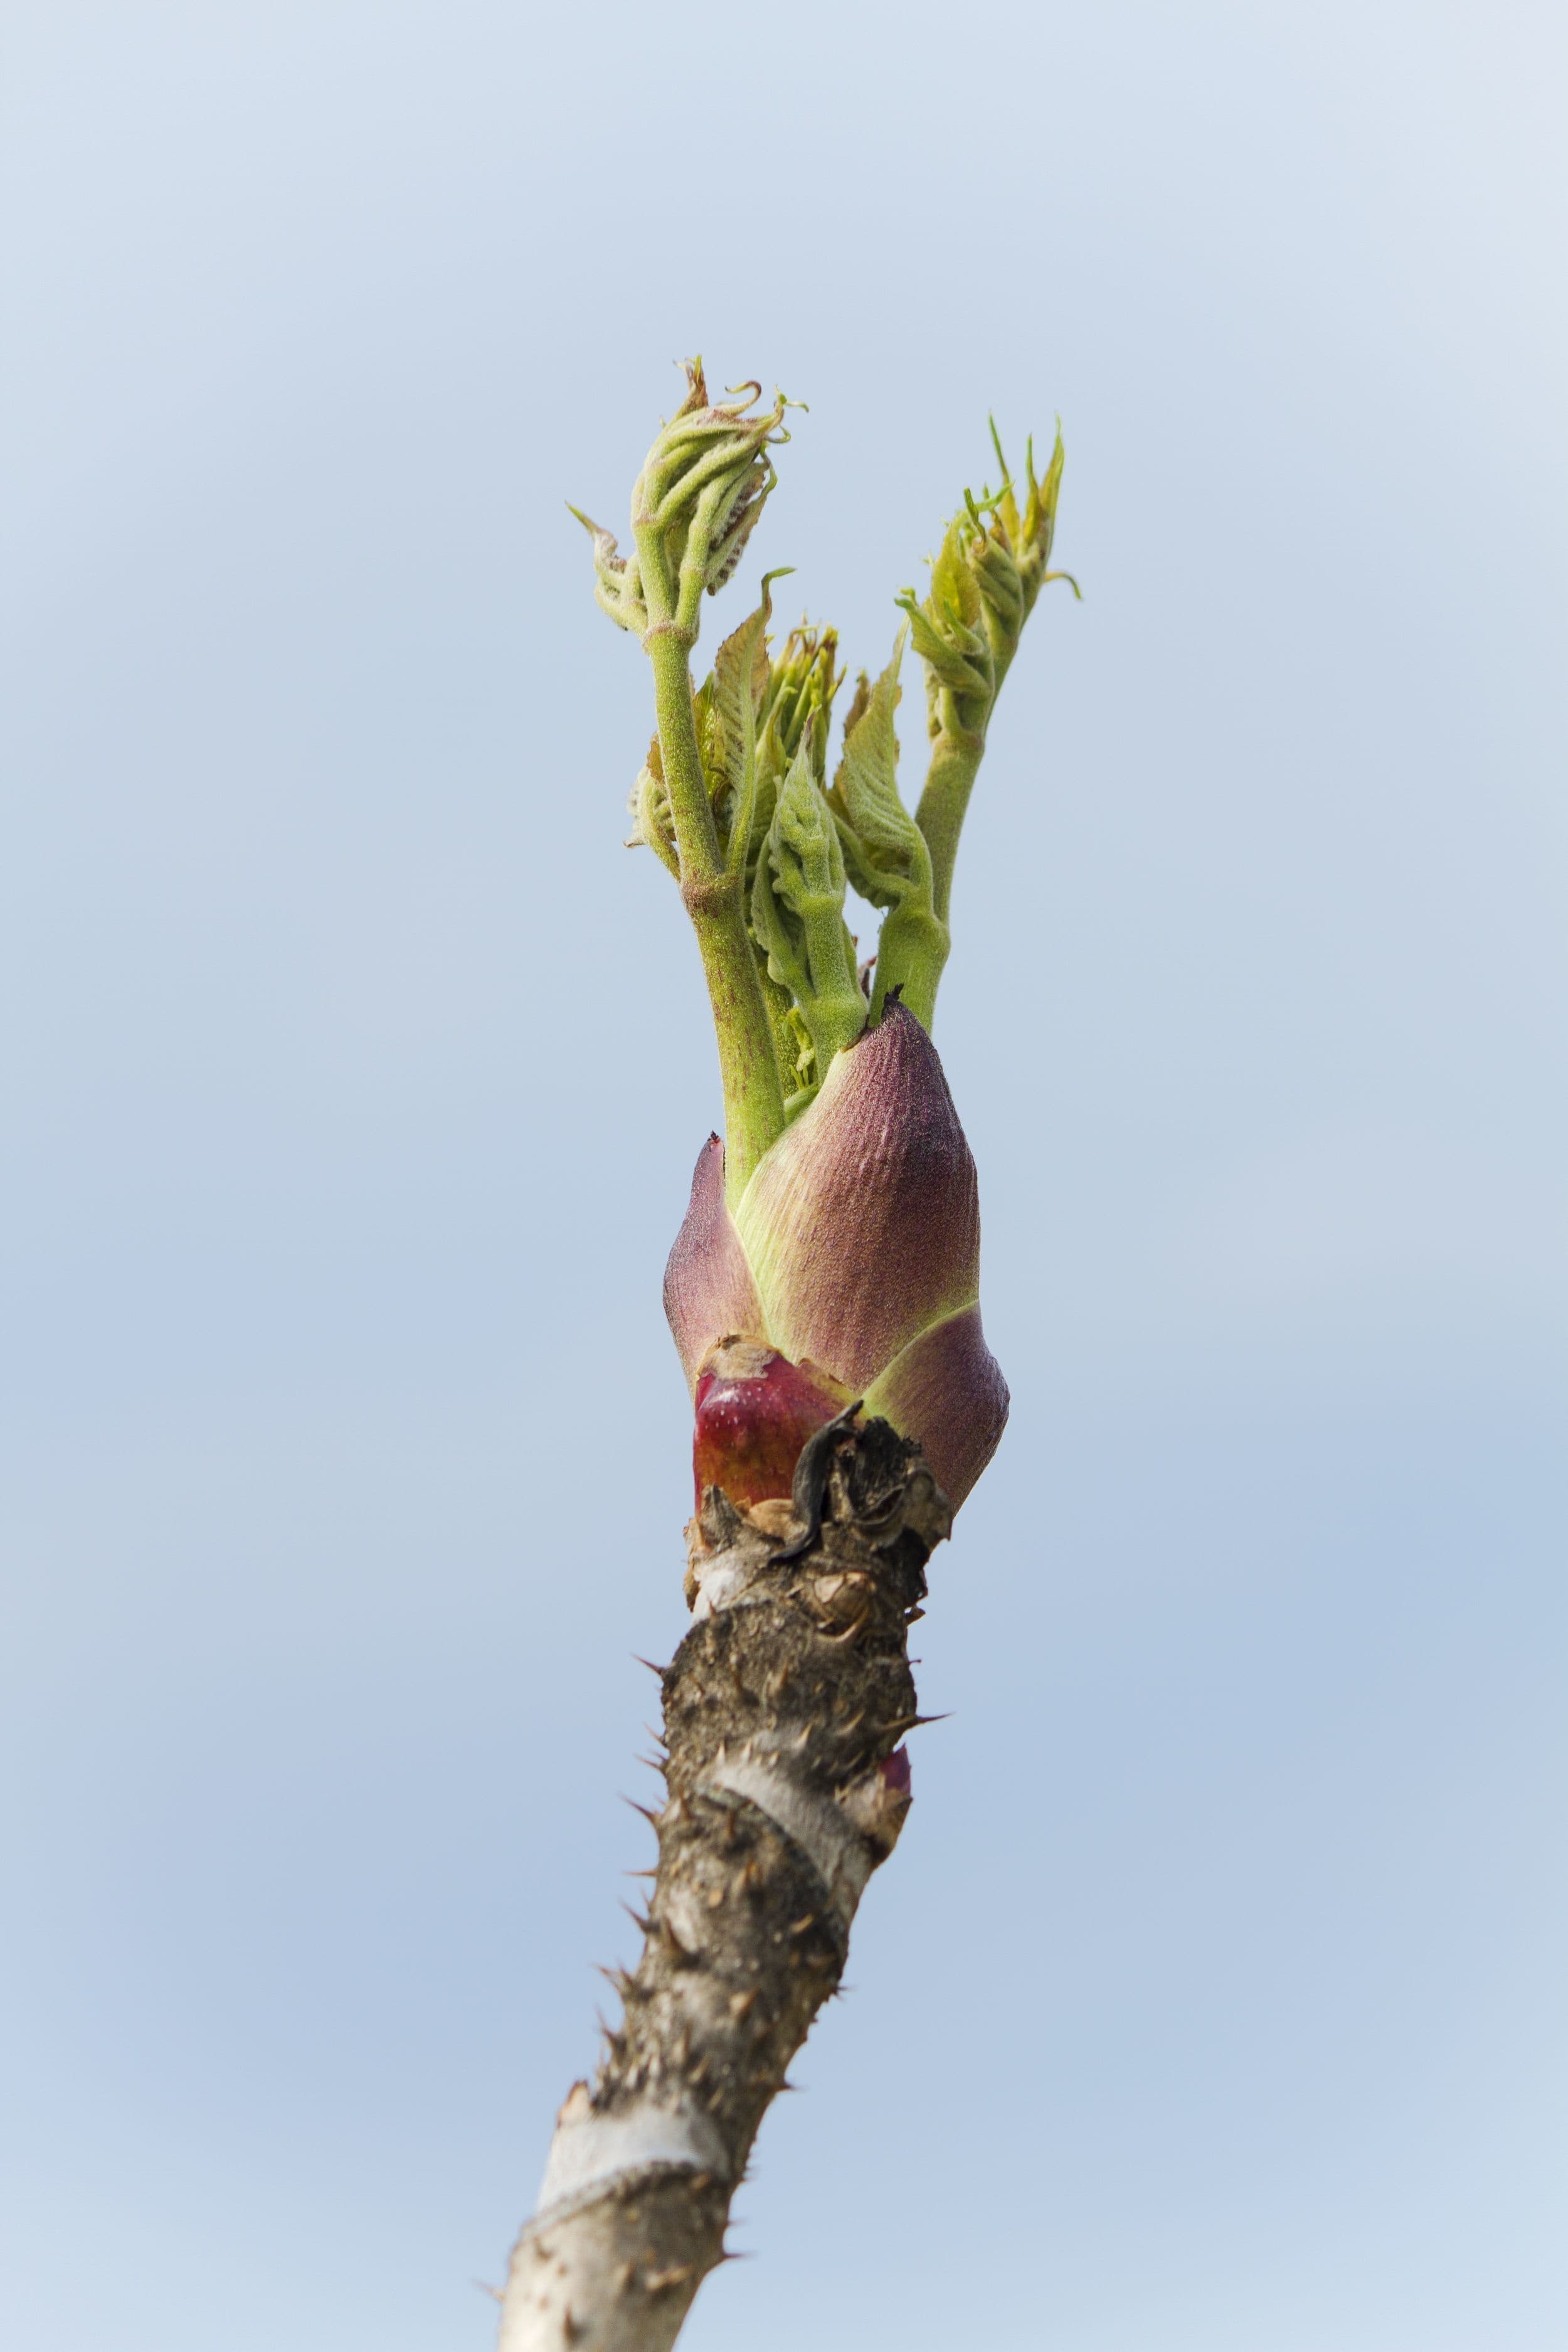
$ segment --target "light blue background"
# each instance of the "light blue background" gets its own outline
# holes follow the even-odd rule
[[[944,513],[986,468],[985,421],[1068,434],[1058,549],[1088,596],[1047,595],[1005,693],[964,849],[939,1037],[983,1171],[988,1329],[1015,1388],[1011,1433],[935,1576],[912,1823],[863,1911],[850,1977],[762,2137],[732,2266],[703,2291],[692,2351],[1558,2352],[1564,2342],[1564,1097],[1563,16],[1543,5],[1105,5],[542,11],[473,0],[31,6],[6,36],[5,452],[12,478],[3,910],[6,2032],[4,2339],[21,2352],[478,2352],[560,2096],[594,2057],[595,1963],[630,1953],[618,1872],[645,1862],[642,1668],[678,1639],[687,1412],[657,1285],[717,1094],[694,956],[665,877],[618,845],[649,719],[644,665],[597,615],[568,497],[614,522],[687,351],[809,400],[752,555],[875,664]]]

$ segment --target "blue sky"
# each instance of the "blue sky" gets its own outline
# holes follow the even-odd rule
[[[1012,1429],[934,1576],[910,1830],[864,1906],[849,1978],[760,2141],[733,2264],[703,2292],[689,2345],[1074,2352],[1556,2352],[1568,2330],[1563,2258],[1564,900],[1562,18],[1542,6],[801,7],[779,16],[383,4],[51,5],[13,12],[5,80],[5,640],[4,1496],[7,2083],[4,2333],[33,2352],[478,2352],[561,2095],[594,2056],[595,1963],[625,1956],[649,1656],[678,1640],[688,1426],[658,1279],[718,1097],[695,958],[664,875],[619,844],[650,715],[637,649],[600,620],[568,499],[615,522],[685,352],[807,400],[729,613],[763,569],[876,666],[946,512],[986,468],[985,423],[1068,435],[1058,551],[1086,591],[1041,604],[1002,702],[961,861],[938,1039],[982,1169],[987,1331],[1014,1386]]]

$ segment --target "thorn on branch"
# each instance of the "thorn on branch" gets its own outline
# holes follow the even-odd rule
[[[678,1962],[683,1965],[692,1965],[699,1957],[696,1948],[685,1946],[665,1915],[660,1914],[654,1923],[668,1942]]]
[[[695,2273],[696,2265],[690,2262],[671,2266],[662,2271],[647,2270],[644,2274],[643,2284],[646,2292],[651,2294],[658,2294],[685,2284]]]

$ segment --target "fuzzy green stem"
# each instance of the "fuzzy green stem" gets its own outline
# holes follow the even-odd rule
[[[912,901],[891,908],[883,919],[879,943],[871,1010],[873,1026],[880,1022],[888,995],[895,985],[900,990],[900,1000],[930,1034],[938,984],[951,949],[951,932],[946,919]]]
[[[930,1031],[937,990],[952,941],[949,928],[952,887],[960,836],[985,745],[989,719],[1016,650],[1017,635],[1008,644],[993,639],[994,680],[988,701],[971,700],[962,710],[954,694],[942,689],[938,705],[939,729],[932,741],[926,778],[915,817],[929,847],[932,874],[932,907],[941,936],[925,929],[903,942],[891,918],[884,931],[884,948],[879,959],[879,984],[883,991],[897,979],[904,980],[904,1000]],[[894,929],[895,965],[909,967],[882,972],[889,929]]]
[[[816,1050],[818,1084],[824,1079],[834,1055],[856,1041],[866,1027],[868,1008],[858,980],[852,950],[844,922],[842,896],[813,895],[802,898],[797,905],[803,926],[805,960],[811,981],[810,998],[801,1005]]]
[[[946,923],[950,911],[952,884],[961,831],[984,747],[984,733],[944,727],[933,742],[927,777],[915,814],[931,854],[933,909],[940,919]]]
[[[679,858],[681,896],[696,933],[710,1001],[723,1091],[726,1139],[726,1192],[732,1202],[784,1124],[784,1101],[769,1017],[745,920],[743,877],[725,869],[698,747],[688,656],[694,635],[674,618],[666,567],[659,549],[657,569],[643,557],[650,623],[645,643],[652,666],[661,758]],[[650,552],[658,536],[649,531]]]

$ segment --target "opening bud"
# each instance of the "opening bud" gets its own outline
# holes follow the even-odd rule
[[[763,1157],[731,1216],[724,1201],[722,1148],[713,1138],[699,1160],[689,1213],[667,1268],[665,1305],[693,1391],[738,1336],[771,1360],[741,1376],[764,1384],[741,1399],[718,1401],[733,1415],[745,1405],[772,1433],[755,1443],[773,1476],[781,1474],[769,1449],[796,1443],[791,1414],[805,1411],[792,1374],[811,1392],[815,1428],[855,1397],[920,1443],[955,1508],[994,1453],[1007,1414],[1007,1387],[984,1340],[978,1299],[979,1219],[974,1166],[930,1036],[896,999],[879,1025],[834,1058],[819,1094]]]

